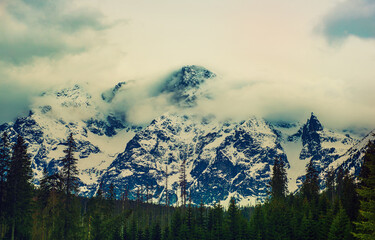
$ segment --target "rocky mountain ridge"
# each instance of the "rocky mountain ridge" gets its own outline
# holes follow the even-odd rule
[[[367,141],[375,141],[374,132],[361,140],[343,133],[326,129],[313,113],[305,123],[271,123],[257,116],[241,121],[229,120],[223,121],[211,116],[189,114],[179,111],[166,113],[144,126],[138,126],[129,123],[115,114],[103,112],[83,86],[76,85],[72,87],[44,93],[32,108],[28,116],[18,118],[15,122],[0,125],[0,132],[7,131],[13,142],[18,133],[25,137],[32,160],[35,184],[37,184],[45,167],[51,173],[59,169],[59,160],[63,155],[64,144],[68,133],[72,132],[77,143],[77,153],[81,195],[93,196],[101,183],[105,188],[113,183],[119,196],[126,190],[131,198],[136,198],[137,193],[145,195],[147,191],[152,202],[165,203],[167,193],[172,204],[177,204],[181,201],[179,182],[181,163],[186,160],[187,184],[187,192],[193,203],[203,202],[209,205],[221,200],[224,205],[232,195],[236,197],[241,205],[255,204],[264,200],[267,196],[267,185],[270,178],[274,159],[281,158],[286,164],[288,171],[290,191],[295,191],[303,180],[304,167],[311,159],[323,178],[326,170],[330,167],[336,168],[343,167],[349,169],[353,174],[358,174]],[[186,66],[166,80],[159,94],[167,94],[178,108],[192,108],[200,98],[208,97],[199,88],[207,81],[214,81],[216,75],[201,67],[193,66]],[[100,99],[109,105],[117,94],[122,94],[121,89],[127,83],[123,82],[102,93]],[[165,186],[166,174],[168,178],[168,192]]]

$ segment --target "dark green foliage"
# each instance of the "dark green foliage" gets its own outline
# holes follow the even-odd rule
[[[291,215],[288,210],[288,206],[284,203],[286,202],[279,200],[281,201],[272,201],[268,204],[265,206],[267,210],[267,215],[266,222],[269,227],[267,234],[268,238],[271,239],[288,239],[291,234],[292,230],[290,225],[290,221]]]
[[[318,236],[317,229],[317,225],[316,221],[313,220],[311,211],[310,213],[304,215],[302,219],[301,224],[300,231],[298,235],[299,237],[299,239],[308,240],[313,240],[317,239],[317,234]]]
[[[273,174],[270,182],[271,192],[271,197],[274,199],[280,198],[284,198],[286,196],[287,192],[287,181],[288,183],[287,176],[285,167],[285,163],[281,159],[276,158],[274,161],[273,170]]]
[[[23,138],[19,135],[13,148],[9,171],[7,186],[7,205],[9,212],[9,217],[11,229],[11,239],[19,239],[26,238],[30,235],[32,227],[31,217],[32,215],[31,201],[33,192],[33,187],[31,183],[32,175],[31,162],[27,152],[27,148]]]
[[[312,161],[310,161],[306,168],[306,172],[305,179],[301,188],[301,192],[304,197],[309,201],[317,200],[318,195],[320,187],[319,188],[319,183],[318,174],[314,166]]]
[[[141,191],[129,193],[133,196],[137,195],[137,201],[129,200],[127,189],[121,201],[117,197],[116,191],[121,195],[121,189],[115,189],[112,183],[105,189],[101,183],[95,197],[85,198],[77,196],[78,188],[76,161],[74,157],[75,147],[73,136],[69,135],[60,172],[51,174],[45,170],[38,190],[33,190],[30,183],[31,177],[30,159],[28,159],[25,145],[21,137],[13,148],[13,153],[8,175],[4,178],[7,182],[6,195],[4,202],[7,206],[9,218],[1,222],[1,238],[10,239],[12,235],[12,227],[14,227],[14,239],[50,239],[117,240],[246,240],[254,239],[263,240],[301,240],[354,239],[350,232],[356,232],[356,236],[361,239],[373,239],[374,205],[375,196],[374,189],[374,175],[375,171],[374,146],[370,147],[365,159],[364,168],[366,172],[362,174],[360,195],[361,199],[361,214],[358,219],[358,198],[354,178],[342,170],[335,175],[332,170],[326,180],[327,190],[319,194],[319,184],[316,172],[311,161],[307,167],[306,177],[300,193],[287,195],[287,178],[283,163],[279,158],[275,160],[274,173],[270,182],[272,196],[264,204],[245,208],[237,206],[235,198],[230,199],[228,209],[223,208],[219,202],[212,207],[205,207],[202,202],[198,207],[192,204],[178,208],[147,203],[142,201]],[[358,222],[356,230],[351,224],[356,218]],[[12,197],[18,198],[11,203]]]
[[[164,229],[162,237],[162,240],[170,240],[172,239],[170,230],[168,226],[167,225]]]
[[[179,239],[181,234],[181,227],[182,223],[181,212],[182,211],[179,210],[175,211],[172,218],[171,227],[171,235],[172,239]]]
[[[64,223],[64,233],[63,240],[74,239],[79,239],[77,232],[79,232],[79,226],[77,225],[79,217],[79,209],[77,205],[77,201],[73,201],[72,195],[77,194],[78,186],[78,177],[77,160],[74,156],[76,149],[76,145],[72,134],[71,132],[68,138],[67,137],[66,148],[64,151],[65,155],[61,160],[62,166],[60,175],[63,186],[63,192],[65,193],[64,200],[64,209],[63,213]]]
[[[327,173],[326,178],[326,190],[328,199],[332,202],[334,198],[335,190],[335,176],[333,168],[330,168]]]
[[[250,221],[250,234],[253,239],[265,239],[266,233],[266,226],[265,222],[264,209],[262,208],[263,207],[259,205],[255,207],[255,210]]]
[[[368,149],[364,158],[363,167],[362,166],[360,189],[357,190],[361,198],[360,207],[360,217],[358,222],[356,222],[357,231],[354,235],[359,239],[367,240],[371,239],[375,239],[375,144],[370,142],[368,145]]]
[[[351,230],[351,225],[348,217],[344,209],[340,209],[339,213],[337,215],[334,219],[331,225],[330,230],[328,236],[328,240],[348,240],[352,239]]]
[[[62,166],[61,173],[60,175],[63,181],[64,185],[64,190],[67,196],[68,199],[70,195],[77,193],[78,183],[78,177],[77,160],[74,156],[74,154],[76,150],[76,146],[75,141],[73,137],[73,134],[71,133],[68,138],[66,144],[67,147],[64,151],[65,155],[61,160]]]
[[[356,185],[353,177],[347,174],[344,176],[343,183],[343,187],[341,197],[340,197],[342,205],[345,210],[347,215],[351,221],[352,221],[356,220],[358,215],[360,204],[358,195],[356,191]]]
[[[225,233],[223,224],[224,222],[224,212],[222,207],[219,202],[219,204],[215,204],[214,208],[209,210],[212,212],[212,222],[211,237],[214,239],[225,239],[224,236]]]
[[[227,222],[229,230],[229,238],[230,240],[234,240],[239,239],[240,231],[240,219],[239,210],[236,205],[235,200],[233,197],[230,199],[230,203],[227,214]]]
[[[7,203],[6,201],[7,197],[7,184],[8,176],[10,165],[10,146],[7,134],[8,133],[4,132],[1,138],[0,143],[0,239],[3,238],[6,231],[6,227],[5,223],[7,219],[6,215]]]
[[[151,236],[151,240],[161,240],[161,228],[159,222],[155,222],[154,226],[152,228]]]

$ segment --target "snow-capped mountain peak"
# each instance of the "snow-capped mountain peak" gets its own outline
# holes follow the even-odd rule
[[[210,80],[216,77],[216,75],[203,67],[193,65],[191,66],[184,66],[178,71],[174,73],[166,80],[164,85],[161,90],[162,93],[171,93],[171,101],[182,107],[191,107],[196,105],[196,102],[199,97],[207,97],[207,95],[203,90],[202,92],[201,86],[208,80]]]
[[[100,182],[105,187],[112,183],[116,186],[117,194],[121,194],[125,189],[129,189],[129,196],[135,198],[137,190],[144,195],[147,188],[154,202],[164,203],[167,193],[171,202],[177,204],[180,200],[179,172],[184,158],[186,161],[187,190],[194,204],[202,200],[207,204],[212,204],[218,201],[228,202],[228,198],[235,196],[241,205],[254,204],[267,198],[268,182],[272,174],[272,167],[275,158],[281,158],[288,169],[289,183],[292,193],[301,184],[306,164],[311,160],[322,176],[328,167],[345,167],[358,175],[365,147],[365,142],[374,138],[370,135],[359,143],[356,138],[343,133],[325,128],[316,115],[312,114],[304,124],[289,122],[278,124],[269,123],[261,117],[256,116],[240,121],[230,120],[222,121],[213,116],[191,115],[179,108],[155,118],[150,124],[141,127],[132,125],[110,113],[100,110],[102,105],[109,107],[117,101],[112,101],[121,90],[131,88],[130,84],[122,82],[94,97],[81,85],[49,91],[37,98],[28,116],[19,118],[13,123],[0,125],[0,131],[7,131],[11,141],[15,140],[17,133],[23,135],[28,145],[28,151],[31,155],[36,185],[42,175],[43,169],[53,172],[59,170],[59,159],[63,158],[64,142],[71,131],[77,143],[77,153],[81,195],[92,196],[96,191]],[[203,67],[187,66],[174,73],[165,81],[162,90],[157,94],[164,94],[181,107],[193,107],[199,99],[208,97],[205,82],[214,80],[216,75]],[[165,184],[165,175],[168,167],[168,192]]]

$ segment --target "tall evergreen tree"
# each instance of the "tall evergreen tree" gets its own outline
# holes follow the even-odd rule
[[[264,209],[262,206],[259,205],[255,207],[254,212],[250,220],[250,232],[252,239],[257,239],[262,240],[266,239],[266,226],[265,222]]]
[[[308,212],[308,213],[304,215],[301,221],[300,226],[300,230],[298,239],[305,240],[316,240],[318,235],[317,228],[317,222],[316,222],[313,220],[311,211]]]
[[[230,240],[234,240],[239,239],[240,233],[240,215],[238,207],[236,205],[235,200],[233,197],[230,199],[230,203],[228,209],[227,221],[229,230],[229,238]]]
[[[345,173],[343,168],[341,167],[337,170],[336,179],[336,187],[335,191],[338,198],[341,199],[342,197],[343,190],[344,186],[344,181]]]
[[[343,182],[343,187],[340,199],[343,207],[345,210],[347,215],[351,221],[352,221],[356,220],[359,212],[360,203],[358,194],[356,190],[357,186],[353,177],[353,176],[349,175],[347,171],[344,177]]]
[[[358,233],[355,233],[355,235],[358,239],[365,240],[375,239],[375,143],[369,142],[367,151],[365,155],[361,175],[360,173],[361,179],[361,188],[357,190],[361,198],[360,205],[360,221],[356,223]]]
[[[66,148],[64,151],[65,155],[61,160],[62,166],[60,175],[64,184],[64,189],[65,197],[64,202],[65,206],[64,229],[64,234],[63,239],[65,240],[77,238],[76,234],[77,232],[77,211],[76,206],[73,202],[72,196],[76,194],[78,189],[78,177],[77,160],[74,156],[74,152],[76,151],[76,143],[71,132],[68,138],[67,137]]]
[[[284,161],[281,160],[281,158],[277,158],[274,160],[273,173],[272,177],[270,181],[271,193],[271,197],[274,199],[283,198],[286,196],[287,192],[287,175],[285,167]]]
[[[152,228],[151,235],[151,240],[161,240],[162,236],[161,233],[161,229],[160,225],[158,221],[156,221],[156,222]]]
[[[8,176],[10,165],[10,146],[7,134],[8,133],[4,132],[0,140],[0,239],[3,238],[6,230],[6,224],[5,226],[6,220],[6,189]]]
[[[64,191],[69,198],[74,194],[77,192],[78,184],[78,177],[77,160],[74,156],[74,152],[76,151],[76,144],[72,133],[70,133],[66,143],[67,148],[64,150],[65,156],[61,160],[62,165],[61,174],[62,179],[64,183]]]
[[[57,173],[50,175],[45,168],[43,172],[43,176],[40,182],[40,186],[37,193],[36,198],[37,199],[36,206],[34,213],[33,235],[32,236],[33,239],[60,239],[59,231],[62,227],[61,214],[63,208],[61,204],[61,198],[62,184],[59,177]]]
[[[313,165],[312,159],[307,166],[306,168],[306,172],[305,179],[302,185],[301,190],[302,194],[308,201],[317,200],[317,199],[319,192],[319,188],[320,190],[319,184],[318,173]]]
[[[179,209],[177,209],[173,214],[171,222],[171,238],[174,239],[179,239],[181,234],[180,232],[182,224],[181,213]]]
[[[292,233],[291,218],[290,210],[284,201],[279,199],[275,199],[275,200],[268,203],[265,205],[267,215],[266,216],[266,224],[268,228],[267,231],[267,239],[288,239]]]
[[[21,239],[28,238],[31,232],[32,222],[31,216],[32,214],[31,210],[33,189],[31,181],[32,177],[31,161],[27,152],[27,148],[23,138],[19,135],[15,144],[13,147],[12,155],[11,159],[7,187],[8,185],[7,203],[9,211],[9,216],[11,228],[11,239]]]
[[[349,219],[344,209],[342,207],[339,212],[334,219],[331,225],[330,230],[328,234],[328,240],[351,240],[352,238],[351,231],[351,227]]]
[[[222,240],[220,239],[225,239],[224,222],[224,213],[223,208],[220,203],[216,204],[212,210],[213,212],[213,226],[212,235],[213,239]]]
[[[332,202],[334,198],[335,188],[335,176],[333,168],[332,167],[327,171],[326,178],[326,191],[328,199]]]

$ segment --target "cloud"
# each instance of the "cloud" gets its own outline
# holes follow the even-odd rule
[[[331,41],[340,41],[350,36],[354,36],[365,39],[375,39],[375,2],[372,0],[348,0],[338,4],[325,18],[320,28],[324,35]]]
[[[112,66],[116,67],[116,63],[121,55],[114,49],[100,47],[107,44],[107,35],[109,31],[124,22],[116,19],[109,19],[96,8],[82,5],[82,1],[71,2],[63,0],[46,1],[42,0],[5,0],[0,2],[0,96],[1,106],[0,122],[12,121],[22,113],[26,113],[34,97],[53,86],[58,87],[67,82],[85,82],[99,78],[104,79],[112,69]]]
[[[0,4],[0,32],[2,33],[0,37],[0,61],[15,65],[27,64],[36,58],[47,57],[51,58],[60,57],[69,54],[77,54],[85,51],[97,43],[98,38],[92,38],[93,33],[104,30],[112,26],[106,23],[102,14],[98,11],[88,8],[71,8],[66,1],[61,0],[51,1],[7,0]]]
[[[317,79],[313,81],[280,81],[276,79],[239,79],[229,76],[220,75],[215,78],[207,80],[200,87],[200,91],[206,95],[199,95],[196,106],[189,108],[181,108],[175,102],[171,101],[171,93],[158,92],[154,89],[160,89],[160,85],[164,83],[167,78],[158,78],[154,77],[149,80],[128,82],[118,93],[111,103],[107,105],[107,111],[111,111],[124,116],[127,121],[136,124],[148,124],[154,119],[165,113],[191,114],[201,116],[213,115],[222,120],[230,119],[239,121],[247,119],[252,116],[260,116],[272,121],[288,121],[304,123],[313,111],[325,127],[342,129],[350,127],[363,127],[374,128],[373,121],[375,114],[370,104],[357,97],[356,91],[364,92],[362,87],[350,82],[345,83],[338,79]]]
[[[112,0],[108,1],[90,0],[56,0],[52,1],[38,0],[0,0],[0,84],[2,105],[0,111],[14,112],[13,116],[0,113],[0,122],[11,121],[28,106],[31,97],[49,88],[57,89],[87,82],[92,94],[100,99],[100,93],[122,81],[136,80],[132,86],[112,102],[110,107],[105,103],[103,109],[126,114],[127,121],[146,123],[166,111],[174,111],[175,107],[169,100],[169,95],[158,93],[162,77],[185,65],[198,64],[222,76],[204,86],[211,99],[200,99],[196,108],[188,110],[203,114],[212,112],[221,117],[246,118],[253,114],[273,119],[297,120],[305,121],[312,110],[326,126],[351,125],[374,127],[375,112],[372,107],[375,98],[371,91],[375,87],[373,62],[375,51],[372,41],[365,41],[361,38],[372,37],[371,21],[373,14],[373,4],[369,1],[350,1],[336,0],[337,6],[332,9],[332,2],[323,0],[312,1],[308,4],[304,1],[219,1],[179,1],[167,0],[162,3],[155,1]],[[345,45],[334,49],[312,33],[321,16],[326,16],[319,29],[332,41],[346,40]],[[125,17],[132,20],[125,24],[114,24]],[[337,26],[346,26],[346,35]],[[360,26],[364,28],[363,33],[359,32]]]
[[[35,92],[31,91],[20,86],[16,83],[6,82],[2,82],[0,85],[0,107],[1,111],[0,116],[0,126],[3,122],[13,120],[14,116],[22,116],[26,115],[29,111],[29,105],[31,100],[30,99],[34,96]]]

